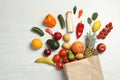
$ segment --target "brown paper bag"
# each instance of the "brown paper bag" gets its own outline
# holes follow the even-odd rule
[[[65,64],[64,64],[63,68],[64,66],[64,70],[68,79],[69,80],[104,80],[102,71],[99,59],[100,58],[96,55],[97,56],[91,56],[91,57],[76,61]]]

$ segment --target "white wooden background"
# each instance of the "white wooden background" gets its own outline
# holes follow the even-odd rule
[[[100,41],[106,44],[107,48],[106,52],[104,54],[100,55],[99,55],[103,72],[105,80],[119,80],[120,72],[120,42],[119,33],[120,35],[120,0],[0,0],[0,80],[67,80],[65,76],[63,71],[59,71],[54,68],[54,67],[44,64],[38,64],[34,63],[34,60],[38,58],[43,56],[42,53],[45,48],[45,45],[43,45],[42,49],[36,50],[32,50],[30,47],[31,40],[34,38],[41,38],[44,44],[46,40],[52,37],[48,34],[46,32],[44,37],[40,37],[40,36],[36,34],[31,32],[30,30],[33,26],[37,26],[41,28],[44,31],[46,27],[42,25],[42,22],[45,16],[49,13],[53,14],[56,18],[58,14],[63,14],[65,18],[65,15],[68,10],[72,10],[74,5],[76,5],[79,9],[83,9],[84,13],[80,19],[77,19],[77,14],[73,16],[74,21],[74,25],[76,25],[79,21],[83,20],[82,21],[85,25],[85,29],[82,36],[79,40],[83,41],[84,43],[84,37],[86,33],[90,30],[90,26],[88,25],[86,21],[89,16],[94,12],[98,12],[99,13],[99,17],[98,18],[102,23],[102,27],[104,27],[107,23],[111,21],[113,24],[114,28],[110,34],[109,34],[105,40],[100,40],[96,43],[97,45]],[[63,33],[66,33],[66,30],[61,30],[60,27],[59,23],[57,23],[56,27],[51,30],[56,31],[54,30],[59,31],[58,30]],[[71,35],[71,43],[74,42],[76,37],[74,33],[72,34]],[[50,58],[60,50],[58,49],[57,51],[53,52]],[[59,42],[62,43],[62,40]]]

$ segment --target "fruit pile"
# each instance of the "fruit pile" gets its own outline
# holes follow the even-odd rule
[[[84,44],[83,43],[79,41],[75,41],[71,46],[70,49],[67,49],[63,48],[60,50],[58,54],[54,55],[53,59],[56,64],[57,69],[62,69],[63,68],[63,64],[74,61],[79,60],[84,58],[83,52],[84,50]]]
[[[100,28],[101,26],[101,22],[100,20],[96,20],[98,16],[98,13],[96,12],[93,13],[91,18],[89,17],[88,16],[87,21],[90,26],[92,30],[92,31],[87,32],[85,38],[86,42],[85,44],[81,41],[78,39],[81,37],[84,30],[84,23],[80,22],[76,25],[76,30],[75,35],[76,33],[76,38],[77,40],[72,43],[70,43],[70,33],[71,35],[74,31],[72,16],[73,15],[72,13],[73,11],[74,15],[75,15],[77,11],[77,7],[75,5],[72,11],[67,11],[66,20],[66,22],[62,14],[58,14],[58,20],[60,24],[62,30],[63,29],[67,29],[67,33],[63,35],[62,36],[61,32],[54,32],[53,34],[52,27],[53,29],[56,25],[57,21],[55,17],[51,14],[48,14],[43,21],[43,24],[47,27],[44,31],[38,27],[32,27],[32,31],[40,35],[41,37],[44,36],[45,32],[50,34],[52,37],[52,39],[47,39],[46,43],[47,47],[43,52],[44,56],[45,57],[41,57],[35,60],[36,63],[46,63],[51,65],[56,66],[57,69],[61,70],[63,68],[63,64],[64,64],[75,61],[83,59],[91,56],[96,55],[99,53],[103,53],[106,49],[106,45],[103,43],[99,43],[95,48],[96,39],[105,39],[108,34],[113,29],[112,22],[110,22],[101,30],[97,36],[96,33]],[[33,49],[40,49],[44,45],[41,39],[40,38],[36,38],[32,40],[31,45]],[[48,57],[51,55],[52,51],[53,52],[58,49],[59,47],[60,49],[60,51],[58,53],[54,55],[52,59]],[[83,12],[83,8],[81,11],[81,9],[77,12],[79,13],[78,17],[79,15],[78,19],[82,16]],[[60,45],[59,40],[61,40],[63,38],[64,41],[61,47],[63,48],[60,48]]]

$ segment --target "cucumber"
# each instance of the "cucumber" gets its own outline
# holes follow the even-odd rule
[[[44,33],[40,28],[36,27],[32,27],[32,31],[37,33],[41,36],[44,36]]]
[[[58,18],[60,22],[61,28],[64,29],[65,27],[65,21],[62,15],[60,14],[59,13]]]

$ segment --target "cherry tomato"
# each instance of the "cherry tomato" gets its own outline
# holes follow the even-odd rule
[[[102,37],[100,38],[105,39],[106,37],[106,35],[102,35]]]
[[[107,25],[112,26],[112,22],[108,22],[110,23]]]
[[[54,62],[59,62],[61,58],[59,54],[56,54],[56,56],[55,54],[53,58]]]
[[[68,56],[62,58],[63,65],[64,64],[69,62],[69,59],[66,57]]]
[[[74,61],[78,61],[78,59],[76,58],[74,58]]]
[[[106,26],[101,30],[97,36],[98,39],[105,39],[106,37],[111,31],[113,29],[112,22],[108,22],[110,23],[106,24]]]
[[[111,26],[108,28],[112,30],[113,28],[113,26]]]
[[[99,39],[103,36],[100,34],[98,34],[97,37]]]
[[[106,25],[105,28],[109,28],[109,25]]]
[[[98,34],[103,35],[104,33],[104,31],[100,31],[100,33]]]
[[[59,55],[62,57],[68,56],[67,55],[67,53],[66,49],[62,49],[59,51]]]
[[[57,62],[56,66],[58,70],[59,69],[63,69],[63,64],[61,62]]]
[[[103,28],[102,31],[103,33],[106,32],[106,28]]]
[[[107,31],[107,33],[111,32],[111,31],[110,27]]]

